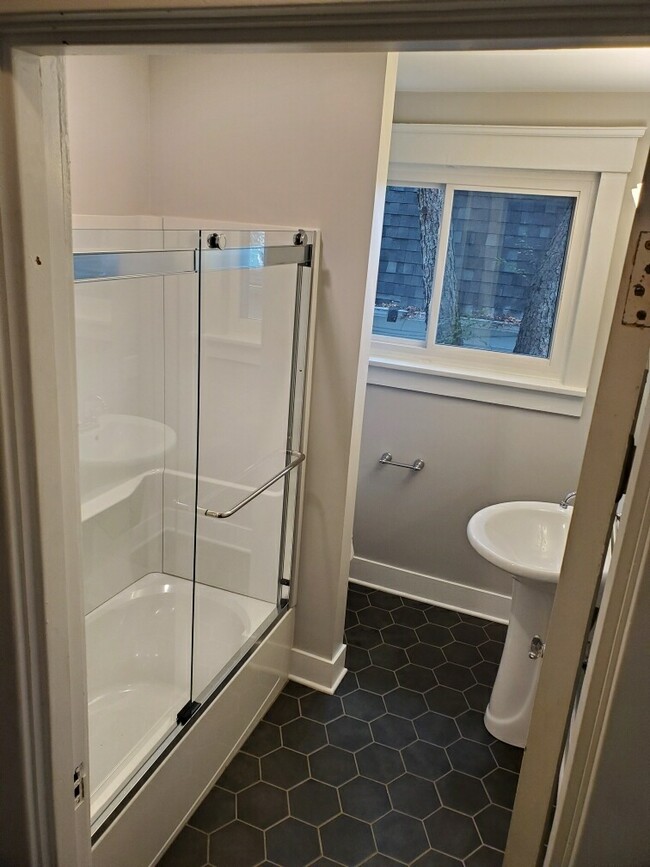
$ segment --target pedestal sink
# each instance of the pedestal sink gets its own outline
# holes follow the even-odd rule
[[[508,502],[490,506],[476,513],[469,521],[467,532],[470,543],[482,557],[513,576],[513,588],[510,618],[503,653],[485,717],[486,729],[498,739],[518,747],[525,747],[541,661],[541,652],[535,655],[535,646],[539,651],[544,643],[573,509],[546,502]]]

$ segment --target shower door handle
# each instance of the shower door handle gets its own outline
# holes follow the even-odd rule
[[[246,497],[227,511],[219,512],[199,507],[198,511],[206,517],[221,519],[229,518],[256,498],[274,484],[302,463],[306,457],[305,453],[291,451],[287,453],[292,455],[292,459],[290,463]]]

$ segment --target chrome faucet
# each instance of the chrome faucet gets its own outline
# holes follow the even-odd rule
[[[574,500],[576,496],[576,491],[565,494],[565,496],[559,504],[561,508],[566,509],[569,507],[570,501]]]

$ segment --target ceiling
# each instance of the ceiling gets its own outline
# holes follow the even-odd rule
[[[471,92],[650,92],[650,48],[586,48],[500,51],[415,52],[400,53],[397,86],[398,91]]]

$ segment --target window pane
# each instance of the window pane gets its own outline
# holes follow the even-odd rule
[[[449,242],[436,339],[435,343],[546,358],[549,356],[575,199],[567,196],[528,195],[456,190],[454,194]]]
[[[439,237],[440,222],[444,197],[443,188],[387,187],[373,327],[373,334],[423,341],[426,336],[431,295]]]

